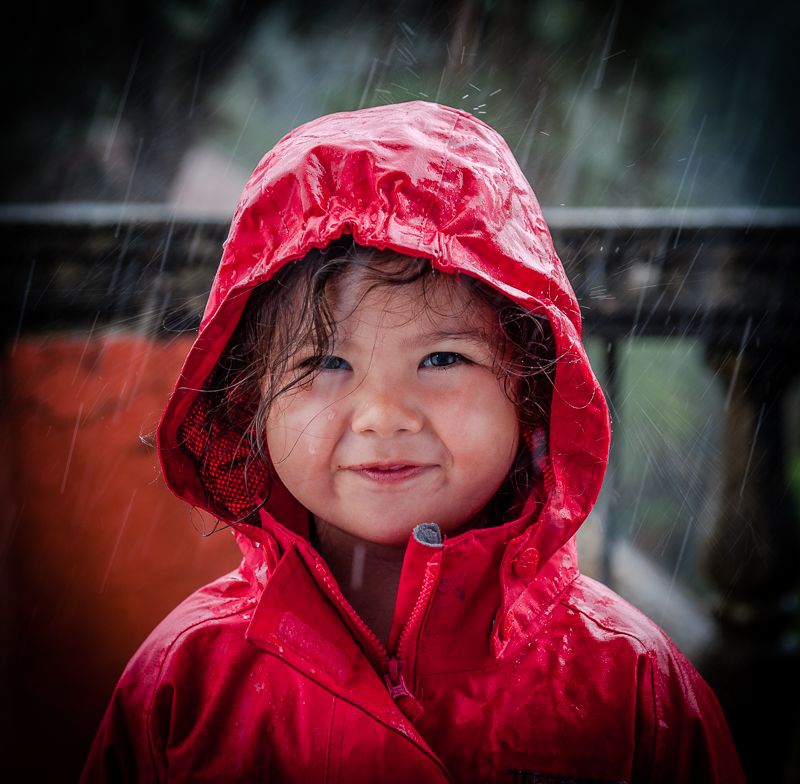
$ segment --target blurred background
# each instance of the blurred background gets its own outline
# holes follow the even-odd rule
[[[472,112],[504,135],[535,189],[585,310],[589,351],[613,406],[615,435],[612,463],[599,505],[579,538],[585,571],[606,581],[662,624],[721,695],[752,781],[795,781],[800,775],[797,666],[798,508],[800,501],[800,391],[796,344],[800,157],[798,111],[800,4],[787,2],[522,0],[453,0],[438,2],[153,0],[59,4],[32,0],[8,12],[2,51],[3,130],[0,223],[4,236],[0,386],[0,565],[3,765],[17,777],[74,780],[121,668],[152,627],[190,591],[236,565],[239,555],[228,532],[171,497],[160,478],[155,452],[139,438],[152,433],[191,339],[239,191],[261,156],[290,129],[323,113],[415,99],[434,100]],[[178,296],[165,290],[163,276],[176,267],[192,278]]]

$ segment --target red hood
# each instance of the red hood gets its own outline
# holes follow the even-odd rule
[[[470,274],[550,321],[556,342],[557,360],[550,421],[549,454],[553,482],[529,540],[544,561],[572,536],[595,503],[606,467],[609,442],[609,420],[604,396],[593,374],[582,345],[579,306],[556,252],[535,196],[504,140],[490,127],[466,112],[421,101],[325,116],[290,132],[263,158],[248,181],[236,211],[200,328],[160,423],[158,435],[160,457],[167,485],[180,497],[225,519],[231,516],[215,500],[215,481],[240,481],[249,457],[240,434],[228,439],[231,448],[210,467],[204,456],[202,481],[197,459],[187,444],[193,433],[209,438],[203,427],[202,393],[241,315],[251,288],[269,279],[286,263],[303,257],[313,247],[323,247],[347,233],[359,244],[429,259],[438,270]],[[295,506],[278,487],[265,506],[268,515],[294,531],[304,530]],[[223,442],[226,434],[213,434]]]

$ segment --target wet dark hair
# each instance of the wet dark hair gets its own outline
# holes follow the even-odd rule
[[[548,320],[534,314],[482,282],[465,274],[452,275],[436,271],[428,260],[359,246],[346,236],[323,249],[314,249],[301,260],[287,264],[272,279],[253,290],[235,331],[206,388],[205,415],[209,437],[214,433],[238,434],[237,452],[244,451],[250,460],[259,461],[259,476],[266,470],[270,487],[273,480],[266,447],[266,425],[271,405],[282,394],[313,379],[325,357],[331,353],[336,329],[332,301],[347,274],[358,273],[361,299],[375,288],[420,284],[425,307],[434,308],[429,293],[433,286],[461,286],[468,292],[468,305],[481,302],[492,316],[483,326],[488,343],[495,346],[495,371],[504,384],[505,393],[517,409],[521,434],[519,450],[506,480],[486,509],[489,519],[500,524],[519,500],[524,500],[541,473],[532,451],[532,432],[547,434],[555,356],[553,339]],[[290,361],[301,347],[314,359],[285,382]],[[265,497],[252,500],[252,510],[243,515],[240,509],[232,510],[237,522],[258,522],[254,512],[268,500],[269,489]],[[208,460],[193,454],[201,480]]]

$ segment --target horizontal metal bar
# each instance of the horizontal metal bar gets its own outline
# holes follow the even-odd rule
[[[586,329],[608,337],[689,334],[738,344],[745,329],[756,338],[796,342],[800,336],[800,210],[747,208],[683,210],[550,208],[546,211],[556,245],[583,309]],[[0,269],[0,327],[6,337],[30,331],[80,328],[92,323],[165,331],[196,328],[228,228],[229,216],[179,212],[162,204],[74,204],[0,206],[0,235],[4,252]]]
[[[646,207],[622,208],[542,206],[548,225],[554,230],[562,229],[595,231],[612,229],[617,230],[676,229],[753,228],[800,227],[800,208],[766,208],[754,206],[686,208],[650,208]],[[10,204],[0,205],[0,224],[49,224],[95,226],[115,226],[119,223],[130,224],[179,224],[228,225],[232,215],[218,211],[201,211],[176,208],[168,204],[148,203],[125,204],[94,202],[60,202],[54,203]]]

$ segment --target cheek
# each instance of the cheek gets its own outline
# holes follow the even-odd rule
[[[282,420],[272,421],[268,421],[266,429],[266,440],[267,450],[274,465],[279,466],[286,458],[290,451],[288,436],[288,432]]]
[[[274,463],[298,460],[302,462],[316,456],[324,457],[330,450],[330,445],[336,442],[337,415],[335,409],[301,393],[285,400],[279,401],[267,419],[266,432],[267,448]]]
[[[504,473],[509,469],[517,450],[519,435],[518,416],[514,405],[499,388],[492,385],[477,385],[470,390],[470,396],[458,396],[442,413],[447,422],[451,452],[462,460],[462,465],[481,466],[495,473]]]
[[[290,403],[284,400],[278,400],[274,405],[268,416],[266,426],[266,439],[267,449],[274,464],[281,464],[291,452],[291,442],[297,439],[289,437],[293,431],[292,424],[292,407]]]

